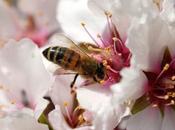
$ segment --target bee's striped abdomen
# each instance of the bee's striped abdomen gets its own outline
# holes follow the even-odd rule
[[[58,47],[50,47],[44,50],[43,53],[43,54],[49,61],[54,62],[54,63],[59,65],[66,69],[76,70],[74,69],[78,68],[80,60],[80,55],[74,51],[70,49],[64,47],[60,47],[56,46]]]

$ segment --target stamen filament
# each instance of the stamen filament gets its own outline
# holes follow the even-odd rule
[[[155,81],[155,84],[162,75],[165,71],[167,71],[170,66],[169,64],[166,64],[163,69],[157,77]]]
[[[70,114],[67,106],[68,106],[68,103],[66,102],[64,102],[64,105],[67,117],[70,124],[73,125],[73,122]]]
[[[99,48],[99,45],[97,41],[96,41],[94,37],[93,39],[93,37],[85,26],[85,23],[82,22],[81,24],[82,26],[85,30],[88,35],[95,43]]]
[[[116,46],[117,46],[117,40],[119,43],[120,47],[120,51],[123,51],[121,50],[123,45],[121,40],[116,37],[111,38],[113,39],[114,43],[114,51],[117,55],[118,53]]]
[[[97,34],[97,38],[99,38],[101,42],[102,42],[105,47],[106,45],[106,43],[102,38],[100,34]]]

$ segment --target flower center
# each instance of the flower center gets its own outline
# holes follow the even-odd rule
[[[157,77],[153,84],[151,86],[150,93],[149,91],[150,99],[150,100],[153,104],[153,106],[160,106],[164,105],[168,106],[171,105],[175,105],[175,80],[174,69],[168,64],[166,64],[163,69]]]
[[[87,119],[84,113],[87,111],[79,106],[78,105],[73,108],[73,111],[69,111],[68,106],[69,104],[66,102],[64,102],[64,106],[66,113],[64,116],[66,120],[70,127],[75,128],[79,127],[80,126],[84,126],[91,125],[91,121]]]
[[[144,72],[149,82],[148,83],[148,88],[147,95],[148,99],[153,106],[156,107],[161,107],[161,108],[165,106],[174,106],[175,104],[175,69],[174,65],[175,57],[173,60],[172,58],[168,48],[166,48],[161,65],[161,69],[160,73],[148,72]]]
[[[118,31],[112,19],[112,15],[109,11],[105,11],[104,13],[106,17],[107,21],[107,24],[105,29],[103,33],[102,34],[96,33],[98,34],[94,37],[89,31],[86,27],[86,25],[85,23],[81,23],[81,24],[85,31],[92,40],[96,45],[95,47],[90,45],[85,49],[83,50],[88,50],[88,53],[90,53],[92,57],[96,58],[99,62],[103,63],[103,64],[107,70],[107,80],[106,78],[104,83],[104,81],[101,83],[108,86],[112,84],[120,81],[121,77],[119,73],[122,68],[130,66],[130,62],[131,54],[129,50],[125,45],[124,41],[122,40]]]

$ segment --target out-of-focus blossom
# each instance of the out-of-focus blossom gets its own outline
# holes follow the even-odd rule
[[[28,110],[24,110],[22,111],[16,111],[9,113],[8,113],[1,111],[0,114],[0,128],[3,130],[25,130],[23,129],[28,130],[48,130],[48,127],[45,125],[41,124],[40,125],[34,117],[32,111]]]
[[[173,121],[175,117],[174,106],[175,106],[174,95],[175,91],[174,86],[174,63],[175,49],[174,51],[175,45],[174,30],[175,26],[172,24],[173,15],[166,17],[166,15],[161,15],[170,9],[173,13],[174,8],[163,6],[162,8],[162,12],[158,12],[156,15],[152,15],[146,14],[150,17],[144,21],[139,20],[134,24],[132,25],[128,34],[127,47],[131,49],[132,55],[133,55],[131,64],[142,71],[137,72],[137,69],[133,69],[136,71],[131,79],[133,80],[127,80],[127,78],[123,78],[123,82],[119,83],[118,86],[123,86],[127,89],[125,94],[130,93],[133,87],[138,86],[142,91],[138,94],[136,98],[132,96],[128,97],[128,96],[122,98],[134,99],[138,98],[134,104],[131,112],[134,114],[129,120],[127,126],[127,130],[145,130],[149,128],[149,130],[174,130],[175,127]],[[121,91],[117,89],[116,93]],[[166,5],[167,0],[163,5]],[[140,98],[137,97],[140,95]]]
[[[45,95],[52,83],[52,79],[46,70],[43,64],[40,52],[38,48],[32,41],[27,39],[23,39],[18,42],[12,40],[5,44],[3,48],[0,49],[0,81],[1,89],[5,94],[9,102],[13,104],[18,108],[29,107],[34,109],[39,100]]]
[[[7,39],[12,38],[18,40],[25,37],[32,39],[39,47],[42,46],[47,43],[48,38],[56,31],[59,31],[59,26],[55,16],[56,16],[56,6],[57,0],[50,1],[42,0],[37,1],[25,0],[17,0],[13,1],[5,0],[4,1],[0,3],[2,13],[0,15],[1,19],[2,19],[0,24],[2,29],[1,33],[0,34],[0,38],[4,40],[9,40]]]

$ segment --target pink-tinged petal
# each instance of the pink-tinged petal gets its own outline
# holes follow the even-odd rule
[[[51,124],[54,129],[54,130],[58,130],[62,129],[66,130],[70,130],[72,128],[70,128],[65,120],[65,119],[63,115],[60,107],[58,106],[56,106],[56,109],[49,113],[49,120]]]
[[[57,75],[54,83],[49,93],[50,96],[52,100],[55,105],[59,105],[63,113],[65,113],[65,108],[64,103],[67,103],[68,105],[69,110],[72,110],[73,100],[73,96],[71,94],[71,90],[70,85],[73,80],[74,76],[75,75],[59,75],[58,77]]]
[[[41,124],[40,125],[34,117],[26,113],[17,111],[18,112],[14,112],[10,114],[8,114],[5,116],[1,118],[0,119],[0,128],[3,130],[25,130],[23,129],[28,130],[48,130],[48,127],[45,125]]]
[[[171,52],[174,52],[174,44],[172,36],[168,26],[166,22],[162,20],[159,16],[155,17],[148,17],[150,18],[146,20],[148,21],[144,23],[142,21],[138,21],[138,22],[132,25],[128,34],[127,44],[128,48],[130,48],[136,63],[138,64],[136,65],[146,71],[150,71],[154,69],[155,70],[156,68],[159,69],[164,50],[167,46],[170,48]]]
[[[87,34],[83,28],[81,24],[83,21],[86,25],[86,26],[91,34],[97,39],[97,34],[102,32],[104,26],[106,22],[105,17],[95,17],[93,13],[89,9],[87,5],[87,0],[75,0],[77,1],[71,0],[61,0],[58,5],[57,11],[58,13],[57,18],[64,32],[72,38],[78,40],[76,41],[81,41],[92,42],[92,40]]]
[[[41,97],[43,97],[48,90],[52,83],[52,80],[50,76],[46,70],[43,64],[40,52],[36,45],[31,41],[27,39],[24,39],[18,42],[12,41],[10,41],[0,50],[0,82],[11,101],[20,105],[24,105],[22,104],[28,102],[30,107],[34,107]]]
[[[78,128],[71,128],[67,123],[65,120],[65,117],[64,117],[62,112],[59,106],[56,106],[56,109],[49,113],[49,120],[54,129],[55,130],[61,130],[59,129],[68,130],[94,130],[90,127],[86,126]]]
[[[43,27],[48,27],[46,28],[50,31],[54,31],[52,30],[58,29],[58,23],[55,16],[56,16],[56,9],[58,1],[59,0],[46,1],[48,0],[20,0],[18,3],[18,5],[21,11],[27,14],[31,14],[36,18],[36,22],[38,26]]]
[[[161,126],[162,120],[161,115],[159,110],[160,109],[149,107],[147,108],[141,112],[138,113],[138,114],[131,116],[132,117],[128,120],[127,129],[128,130],[149,130],[147,129],[152,130],[161,130]]]
[[[113,93],[113,98],[114,104],[116,104],[124,102],[127,100],[134,100],[141,96],[143,94],[144,90],[144,84],[146,84],[147,80],[143,72],[137,68],[132,65],[128,68],[124,68],[121,72],[122,79],[121,80],[118,84],[114,84],[111,88],[114,94]]]
[[[119,122],[125,111],[125,108],[122,106],[117,105],[113,106],[111,99],[111,93],[109,90],[109,89],[99,87],[98,85],[92,85],[85,88],[79,88],[77,91],[77,98],[81,106],[86,109],[94,113],[93,120],[93,124],[95,128],[95,129],[102,130],[111,130],[116,127],[117,123]]]
[[[162,125],[162,129],[160,130],[174,130],[175,128],[175,122],[174,124],[175,118],[175,113],[173,109],[168,107],[165,109],[165,113],[163,114],[165,114]]]
[[[46,108],[49,103],[49,101],[45,99],[42,98],[37,104],[34,111],[34,115],[36,119],[40,119],[39,118],[43,112]]]

